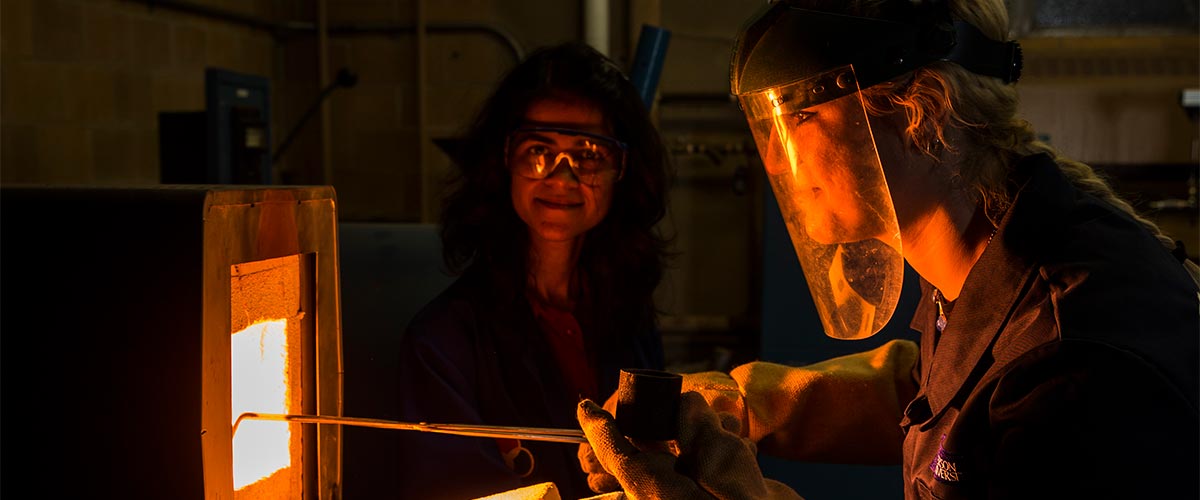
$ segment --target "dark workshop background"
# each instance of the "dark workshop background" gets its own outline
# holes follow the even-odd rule
[[[346,416],[388,418],[395,407],[386,399],[394,385],[394,350],[409,316],[452,279],[442,274],[434,223],[450,158],[438,143],[457,135],[506,70],[535,47],[567,40],[587,40],[629,69],[644,25],[669,33],[652,110],[677,169],[665,231],[674,235],[678,255],[659,292],[669,367],[680,372],[725,368],[755,358],[797,364],[873,347],[890,338],[908,337],[906,317],[914,303],[915,274],[909,273],[898,321],[870,342],[836,342],[823,337],[795,258],[763,176],[745,121],[727,94],[729,54],[735,31],[764,0],[0,0],[0,183],[143,185],[161,183],[166,161],[186,163],[190,151],[164,148],[163,115],[206,111],[206,72],[214,69],[266,80],[270,96],[262,121],[273,184],[332,184],[338,197]],[[1200,37],[1195,0],[1010,0],[1014,36],[1023,42],[1026,64],[1020,88],[1023,114],[1045,140],[1067,155],[1092,164],[1196,256],[1198,251],[1196,184],[1200,147],[1196,112],[1200,102]],[[898,468],[784,464],[764,459],[766,473],[792,484],[805,498],[901,498]],[[346,498],[378,498],[391,489],[385,431],[348,429],[343,443]],[[338,87],[339,70],[356,81]]]

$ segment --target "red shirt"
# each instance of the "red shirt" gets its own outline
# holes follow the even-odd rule
[[[545,339],[551,345],[556,361],[567,387],[581,399],[586,398],[596,400],[598,391],[598,382],[592,355],[588,352],[582,331],[578,322],[571,312],[552,307],[531,296],[529,302]],[[496,439],[499,450],[510,467],[520,474],[525,466],[514,464],[519,455],[519,441],[510,439]]]
[[[568,388],[581,398],[597,399],[598,395],[598,382],[592,355],[588,352],[583,333],[578,322],[572,312],[558,309],[531,298],[530,303],[535,317],[543,333],[544,338],[548,341],[554,351],[556,360]]]

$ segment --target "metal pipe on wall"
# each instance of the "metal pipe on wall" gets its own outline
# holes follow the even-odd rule
[[[418,142],[416,150],[417,154],[417,160],[421,176],[421,221],[427,223],[436,221],[435,181],[433,173],[427,161],[426,147],[430,140],[426,124],[427,119],[426,92],[426,12],[424,0],[414,0],[415,8],[415,42],[416,80],[415,84],[416,104],[416,123]]]
[[[319,88],[324,89],[329,86],[329,66],[327,0],[317,0],[317,20],[316,27],[318,44],[318,74]],[[322,183],[329,185],[333,184],[333,177],[331,125],[332,124],[329,101],[325,100],[321,103],[320,124],[321,122],[320,132],[322,167]]]
[[[610,47],[609,37],[610,31],[610,6],[608,0],[584,0],[583,18],[584,30],[584,40],[591,46],[603,54],[609,57]]]
[[[637,0],[629,2],[626,22],[628,27],[629,47],[636,47],[641,36],[640,26],[661,26],[662,8],[660,0]],[[657,125],[659,120],[657,107],[649,107],[652,121]]]
[[[276,21],[266,20],[223,9],[198,4],[182,0],[125,0],[130,2],[142,4],[152,9],[159,8],[202,16],[269,32],[279,39],[295,33],[309,34],[317,31],[316,23],[293,21]],[[425,29],[427,33],[447,34],[469,32],[480,32],[490,36],[508,49],[516,61],[523,60],[525,53],[523,47],[512,34],[501,28],[483,23],[458,22],[454,23],[425,23]],[[330,36],[385,35],[412,34],[415,28],[410,25],[388,24],[357,23],[353,24],[327,26],[326,33]]]
[[[426,34],[483,33],[502,43],[512,54],[514,61],[524,60],[525,53],[524,48],[514,36],[501,28],[481,23],[462,22],[448,23],[433,23],[426,21],[424,25]],[[391,35],[414,34],[415,26],[391,24],[378,24],[358,23],[351,25],[334,25],[329,28],[330,35],[338,36],[373,35]]]
[[[329,70],[327,0],[317,0],[316,23],[315,27],[318,39],[317,63],[319,88],[323,89],[328,88],[330,83]],[[329,100],[323,99],[320,105],[320,137],[322,176],[322,184],[332,185],[333,181],[332,146],[331,131],[332,124]],[[344,406],[344,375],[342,338],[339,334],[337,339],[336,404],[336,414],[341,416]],[[336,467],[333,472],[336,485],[341,486],[343,479],[343,448],[340,444],[332,451],[336,456]],[[343,426],[336,426],[333,431],[338,444],[343,440]],[[340,492],[336,492],[335,496],[340,497]]]
[[[130,0],[136,3],[144,4],[151,9],[159,8],[201,16],[258,29],[276,32],[280,32],[295,29],[312,29],[311,23],[278,22],[259,18],[224,9],[209,6],[180,0]]]
[[[638,90],[648,111],[653,108],[659,80],[670,37],[670,31],[656,26],[645,24],[641,29],[629,77],[631,81]]]

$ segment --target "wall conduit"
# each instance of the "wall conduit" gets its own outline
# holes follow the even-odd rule
[[[316,23],[299,21],[277,21],[267,20],[228,10],[198,4],[183,0],[125,0],[145,5],[152,10],[158,8],[205,17],[269,32],[276,38],[284,38],[297,35],[314,35],[318,32]],[[516,61],[523,60],[525,55],[524,48],[511,34],[502,28],[482,23],[444,23],[428,22],[424,27],[427,34],[482,33],[491,37],[509,50]],[[341,25],[329,25],[327,31],[330,36],[410,35],[415,33],[415,27],[411,25],[368,23],[357,23]]]

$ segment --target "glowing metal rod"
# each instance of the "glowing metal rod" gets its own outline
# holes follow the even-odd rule
[[[587,443],[582,430],[526,427],[515,427],[459,424],[411,423],[377,419],[349,417],[290,414],[274,414],[247,412],[241,414],[234,423],[232,433],[236,434],[239,425],[243,419],[332,424],[449,434],[470,436],[518,439],[567,443]]]

